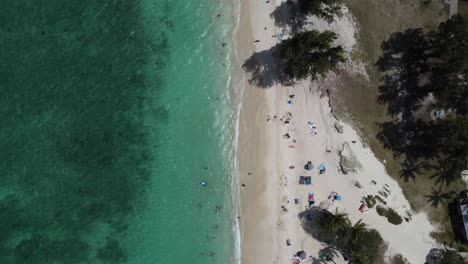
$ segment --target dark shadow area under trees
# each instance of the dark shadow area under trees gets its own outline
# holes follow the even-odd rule
[[[293,35],[301,31],[307,23],[307,17],[313,15],[325,20],[331,24],[336,16],[342,16],[342,8],[343,0],[287,0],[286,2],[282,2],[269,16],[274,20],[277,27],[287,30]]]
[[[255,53],[250,57],[246,60],[242,66],[243,70],[251,74],[249,81],[249,83],[258,87],[263,88],[269,88],[278,83],[288,86],[293,84],[292,79],[284,73],[283,68],[284,66],[279,59],[274,56],[274,53],[277,47],[276,45],[270,49]]]
[[[328,252],[327,256],[332,259],[337,256],[337,252],[339,252],[353,263],[373,264],[383,262],[383,254],[385,250],[385,245],[379,233],[375,230],[366,228],[364,224],[359,221],[352,226],[346,214],[337,212],[334,214],[318,207],[313,207],[298,214],[298,216],[302,223],[303,229],[314,238],[328,245],[322,253]],[[319,263],[317,259],[315,263]]]
[[[468,59],[461,57],[457,53],[468,54],[468,45],[464,44],[468,39],[467,18],[456,16],[450,20],[442,23],[436,31],[425,32],[421,29],[410,29],[392,34],[387,41],[383,42],[381,47],[384,52],[375,65],[383,75],[379,89],[380,94],[378,98],[379,102],[387,105],[389,114],[393,120],[376,124],[381,128],[376,138],[383,144],[384,148],[392,150],[395,158],[402,160],[400,176],[404,181],[415,180],[418,175],[429,173],[429,177],[435,179],[436,184],[447,185],[459,179],[461,171],[468,167],[468,118],[466,114],[468,106],[468,98],[464,102],[461,96],[468,93],[468,85],[464,79],[468,72]],[[422,118],[414,113],[424,105],[430,109],[441,109],[451,113],[442,119],[434,119]],[[450,66],[457,63],[456,67]]]

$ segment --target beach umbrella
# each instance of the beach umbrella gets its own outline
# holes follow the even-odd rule
[[[340,195],[336,195],[335,198],[335,200],[340,201],[341,201],[341,196]]]
[[[306,165],[306,168],[305,169],[310,171],[311,170],[314,168],[313,164],[310,162],[309,161]]]
[[[326,163],[322,163],[322,165],[321,163],[317,169],[320,171],[323,169],[325,169],[326,165]]]
[[[298,251],[296,254],[296,256],[303,260],[306,259],[307,255],[306,257],[306,252],[304,251]]]

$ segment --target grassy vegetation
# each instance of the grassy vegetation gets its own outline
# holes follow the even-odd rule
[[[444,201],[434,208],[427,197],[433,192],[434,180],[423,176],[407,182],[400,178],[401,160],[395,159],[390,151],[384,149],[381,144],[375,137],[380,130],[376,123],[389,120],[386,107],[378,103],[377,98],[381,75],[375,68],[375,64],[381,53],[381,44],[391,33],[409,28],[421,27],[428,30],[432,30],[442,21],[448,18],[448,9],[438,2],[429,5],[424,5],[421,0],[389,1],[355,0],[345,0],[346,4],[356,20],[360,30],[357,37],[360,45],[359,50],[354,52],[352,59],[366,63],[368,78],[360,75],[353,75],[342,72],[340,80],[332,94],[332,102],[334,106],[335,113],[341,118],[355,123],[356,127],[366,139],[373,151],[380,160],[385,161],[387,172],[397,180],[402,188],[412,207],[416,211],[428,211],[431,221],[438,224],[439,230],[435,234],[436,239],[442,243],[449,243],[453,240],[453,236],[447,211],[447,201]],[[441,192],[459,191],[463,183],[458,181],[448,186],[443,186]],[[462,3],[459,11],[468,10],[466,3]]]
[[[372,195],[368,195],[368,196],[364,198],[366,204],[368,208],[373,208],[377,203],[377,202],[374,196]]]

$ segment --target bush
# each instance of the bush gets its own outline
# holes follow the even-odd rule
[[[376,209],[378,214],[387,218],[388,222],[393,223],[391,224],[397,225],[401,224],[403,220],[402,217],[391,208],[386,208],[381,206],[377,206]]]
[[[409,263],[402,255],[398,254],[396,255],[394,255],[390,260],[389,264],[409,264]]]
[[[377,202],[375,197],[371,195],[368,195],[368,196],[364,198],[365,202],[367,206],[367,207],[372,208],[376,205]]]
[[[451,250],[445,250],[442,257],[440,264],[466,264],[466,263],[462,256],[455,251]]]
[[[375,197],[377,201],[385,205],[388,203],[384,200],[378,195],[375,196]]]

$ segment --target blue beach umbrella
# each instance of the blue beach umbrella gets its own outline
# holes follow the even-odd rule
[[[323,169],[325,169],[326,165],[326,163],[322,163],[322,165],[321,163],[317,169],[320,171]]]

